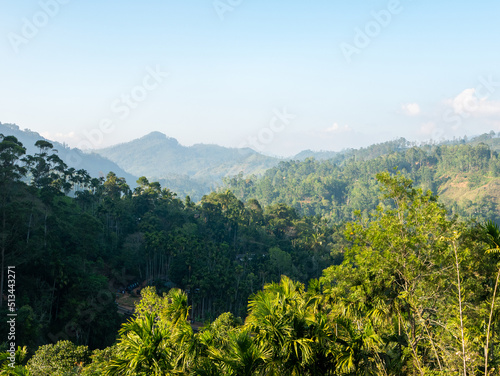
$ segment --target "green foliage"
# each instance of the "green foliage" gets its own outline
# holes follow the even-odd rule
[[[403,145],[389,156],[372,149],[336,161],[285,162],[259,180],[236,178],[230,181],[238,195],[228,190],[209,193],[197,204],[187,198],[184,202],[168,189],[141,176],[133,192],[125,180],[113,173],[94,180],[83,170],[68,169],[46,141],[37,143],[38,153],[22,158],[25,148],[13,138],[0,139],[0,196],[2,271],[5,275],[6,265],[16,265],[19,317],[25,324],[18,330],[18,342],[34,351],[37,344],[50,340],[57,343],[39,347],[25,368],[20,363],[13,372],[37,374],[139,374],[249,375],[268,374],[313,375],[488,374],[499,368],[498,288],[500,279],[498,227],[492,222],[481,225],[462,222],[450,215],[434,193],[442,184],[453,190],[454,174],[468,174],[472,189],[495,181],[498,156],[483,144],[416,148]],[[140,282],[142,300],[135,307],[135,316],[121,326],[116,344],[104,350],[88,350],[113,345],[120,320],[114,298],[132,282]],[[483,215],[496,212],[495,202],[483,207],[470,199],[470,205],[454,207],[455,212],[484,210]],[[189,322],[212,321],[196,333]],[[388,173],[397,165],[408,174]],[[247,317],[243,326],[237,316]]]
[[[379,206],[371,218],[362,218],[346,227],[346,235],[353,245],[346,254],[343,264],[326,269],[322,281],[325,293],[329,296],[339,314],[357,323],[357,330],[371,337],[376,354],[371,353],[371,360],[363,366],[369,368],[390,370],[396,374],[444,372],[455,372],[459,374],[475,374],[481,371],[484,350],[490,347],[482,333],[484,322],[489,320],[485,305],[491,293],[479,298],[475,293],[482,290],[481,283],[496,277],[496,270],[480,266],[485,257],[482,245],[474,241],[474,232],[447,216],[446,211],[432,193],[413,188],[412,181],[400,175],[392,176],[388,172],[376,175],[382,186],[384,203]],[[498,332],[494,336],[498,340]]]
[[[18,346],[18,347],[14,354],[14,359],[12,359],[12,354],[8,352],[0,353],[0,375],[11,376],[30,376],[30,373],[24,365],[26,362],[27,352],[28,354],[27,348]]]
[[[110,361],[117,356],[117,346],[113,344],[113,346],[100,350],[97,349],[92,352],[91,359],[91,363],[84,367],[81,371],[80,376],[101,376],[105,374],[106,369],[109,365]]]
[[[467,225],[449,218],[445,209],[431,192],[414,188],[411,180],[400,174],[394,176],[387,172],[376,175],[381,187],[381,203],[370,217],[360,216],[345,227],[345,234],[350,244],[345,250],[344,261],[339,265],[327,268],[320,281],[312,281],[307,292],[303,284],[284,276],[277,282],[266,284],[263,290],[252,295],[248,305],[248,315],[243,326],[229,313],[225,313],[195,334],[187,319],[192,315],[189,295],[176,288],[159,297],[153,287],[144,289],[134,317],[121,327],[116,350],[109,349],[106,355],[97,354],[94,362],[83,367],[82,373],[89,372],[93,366],[108,375],[156,375],[179,374],[206,375],[321,375],[482,374],[497,368],[499,329],[489,325],[485,335],[485,323],[490,322],[495,308],[495,293],[498,283],[498,269],[485,261],[497,254],[486,251],[485,244],[496,244],[499,229],[491,223],[483,226]],[[228,193],[205,200],[205,214],[216,220],[230,212],[232,216],[227,228],[214,233],[224,238],[227,230],[232,238],[234,226],[246,223],[233,213],[244,213],[244,208]],[[267,230],[281,228],[279,238],[290,236],[288,226],[299,227],[299,219],[290,208],[277,206],[269,210],[269,218],[286,222],[267,226]],[[270,261],[285,257],[286,252],[276,246],[270,249]],[[495,289],[482,290],[496,278]],[[304,234],[309,234],[313,228],[304,227]],[[103,368],[103,359],[109,360],[109,365]],[[316,235],[315,244],[321,243],[321,237]]]
[[[429,145],[413,146],[403,139],[358,150],[346,151],[325,160],[316,160],[312,157],[299,161],[283,161],[277,166],[270,169],[261,177],[246,177],[242,175],[224,179],[225,186],[230,189],[243,201],[255,198],[265,205],[284,203],[293,207],[302,215],[318,215],[338,224],[355,219],[352,214],[359,209],[365,216],[375,210],[379,203],[377,182],[373,175],[385,171],[392,171],[396,168],[414,181],[416,186],[440,195],[443,202],[447,204],[453,212],[465,217],[473,217],[480,220],[492,219],[500,223],[499,207],[500,159],[497,152],[484,143]],[[498,146],[499,138],[492,138]]]
[[[69,341],[60,341],[55,344],[46,345],[39,347],[32,358],[27,362],[27,368],[31,374],[39,376],[64,376],[72,374],[77,374],[89,361],[90,352],[87,346],[77,346]]]
[[[292,281],[287,277],[283,277],[280,283],[275,283],[265,286],[264,290],[251,297],[249,304],[249,313],[245,325],[255,336],[255,341],[261,346],[266,357],[266,369],[272,374],[307,375],[323,375],[332,374],[336,367],[336,359],[334,350],[336,338],[333,328],[330,323],[325,322],[325,311],[318,306],[318,297],[305,293],[303,285]]]
[[[156,324],[156,315],[148,313],[143,316],[125,323],[120,331],[121,336],[117,345],[117,355],[110,362],[104,373],[106,375],[152,375],[156,376],[165,375],[175,368],[175,356],[172,347],[171,332],[167,330],[165,326]]]
[[[36,143],[37,153],[23,157],[25,148],[11,135],[0,141],[1,190],[0,197],[2,269],[2,284],[6,281],[6,265],[15,265],[19,281],[17,289],[19,314],[26,324],[18,332],[20,344],[33,348],[38,344],[66,339],[94,348],[101,348],[114,343],[120,320],[115,303],[115,292],[136,281],[166,290],[175,285],[187,292],[187,300],[192,308],[191,320],[215,319],[222,312],[230,311],[239,316],[245,315],[246,298],[267,283],[278,280],[284,272],[304,282],[321,274],[321,270],[333,261],[332,252],[339,230],[330,228],[317,218],[300,218],[295,210],[286,205],[276,205],[263,209],[257,200],[252,200],[246,205],[229,191],[206,195],[198,205],[187,199],[185,204],[170,190],[143,177],[138,180],[138,187],[132,192],[125,180],[111,172],[104,178],[91,178],[86,171],[67,167],[57,155],[51,143],[42,140]]]

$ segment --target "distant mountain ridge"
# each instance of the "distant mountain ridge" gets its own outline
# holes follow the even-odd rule
[[[414,147],[448,145],[456,145],[467,144],[474,146],[483,143],[489,146],[493,151],[500,152],[500,131],[497,135],[494,131],[471,137],[466,137],[450,140],[442,140],[439,142],[422,142],[420,143],[408,141],[403,137],[364,147],[357,149],[349,148],[338,152],[334,151],[320,151],[304,150],[288,160],[294,160],[303,161],[308,158],[313,158],[320,161],[327,160],[331,160],[338,163],[348,160],[352,158],[356,160],[368,160],[396,152],[402,152],[410,149]]]
[[[132,174],[163,178],[176,174],[184,175],[197,179],[205,179],[207,175],[217,178],[242,171],[245,175],[262,172],[278,163],[280,159],[264,156],[248,148],[243,149],[229,148],[211,144],[196,144],[192,146],[183,146],[174,138],[168,137],[160,132],[152,132],[145,136],[128,142],[97,150],[95,152],[113,161]]]
[[[190,146],[183,146],[176,139],[159,132],[152,132],[140,138],[88,153],[68,147],[58,142],[49,140],[59,152],[59,156],[71,167],[87,170],[92,177],[106,176],[112,170],[117,176],[125,178],[130,187],[135,187],[137,178],[144,175],[151,181],[159,181],[163,187],[167,188],[182,197],[189,195],[194,201],[198,201],[204,195],[223,186],[222,179],[240,175],[244,177],[259,176],[284,161],[303,161],[309,158],[320,160],[327,160],[340,165],[352,160],[357,161],[366,161],[396,152],[403,152],[415,147],[417,143],[400,138],[358,149],[347,149],[340,151],[317,151],[305,150],[290,158],[282,159],[263,155],[249,148],[230,148],[212,144],[197,144]],[[0,124],[0,134],[13,135],[19,139],[27,149],[27,154],[33,154],[39,151],[34,145],[37,140],[46,139],[39,134],[28,129],[21,130],[16,124]],[[500,137],[493,132],[474,137],[441,142],[440,145],[467,144],[474,145],[485,143],[494,151],[500,151]]]
[[[49,140],[37,133],[28,129],[21,130],[17,124],[0,123],[0,133],[5,136],[10,135],[15,136],[23,145],[26,149],[26,153],[32,155],[38,152],[38,148],[33,145],[38,141],[43,140],[49,141],[57,151],[59,156],[68,166],[77,169],[84,169],[93,177],[106,176],[109,172],[113,172],[117,175],[126,179],[128,184],[132,187],[136,186],[137,177],[127,172],[108,159],[95,153],[86,153],[78,149],[68,147],[56,141]]]
[[[171,138],[160,132],[153,132],[138,139],[125,143],[98,150],[96,152],[113,161],[123,169],[136,176],[146,176],[149,180],[159,181],[163,186],[168,188],[182,196],[189,195],[196,201],[206,194],[220,186],[223,178],[232,177],[241,174],[246,177],[263,175],[269,169],[277,166],[279,162],[294,160],[303,161],[310,157],[318,160],[328,160],[338,164],[343,164],[350,160],[361,161],[366,161],[396,152],[403,152],[417,146],[417,142],[410,142],[403,137],[358,149],[345,149],[341,151],[318,151],[304,150],[291,158],[283,159],[265,156],[249,148],[239,149],[207,144],[197,144],[189,147],[181,145],[175,138]],[[485,142],[494,150],[498,150],[500,138],[496,137],[494,132],[469,139],[465,138],[451,141],[444,141],[440,144],[457,144]]]
[[[152,132],[138,139],[102,149],[95,150],[95,152],[109,159],[131,174],[138,176],[145,176],[149,179],[156,180],[181,195],[194,195],[194,199],[200,199],[202,194],[208,193],[221,183],[223,177],[237,175],[241,172],[245,175],[259,175],[278,164],[280,159],[262,155],[251,149],[247,148],[239,149],[210,144],[196,144],[192,146],[183,146],[175,139],[167,136],[160,132]]]

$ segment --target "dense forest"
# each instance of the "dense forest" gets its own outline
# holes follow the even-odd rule
[[[368,148],[341,153],[330,159],[321,161],[310,157],[302,161],[283,161],[276,167],[270,169],[261,177],[240,175],[224,179],[225,186],[243,201],[253,198],[258,199],[262,205],[285,203],[297,210],[300,215],[320,216],[334,223],[340,224],[354,219],[354,213],[359,210],[366,214],[374,211],[379,202],[379,187],[375,176],[378,172],[399,170],[413,180],[416,186],[438,195],[451,211],[465,218],[475,218],[482,221],[490,219],[500,223],[500,159],[497,151],[500,140],[493,133],[484,135],[468,142],[464,139],[442,144],[425,144],[418,147],[402,139],[372,146]]]
[[[208,194],[197,204],[142,176],[133,191],[124,179],[111,173],[104,178],[91,177],[86,171],[67,167],[48,141],[38,141],[35,155],[26,155],[24,146],[13,136],[0,136],[0,197],[2,294],[0,314],[7,318],[7,267],[16,266],[15,305],[17,314],[15,368],[6,351],[1,356],[0,374],[15,375],[488,375],[498,374],[500,359],[498,286],[500,281],[500,234],[496,201],[486,199],[500,172],[499,156],[487,145],[428,145],[365,158],[357,156],[340,160],[284,162],[260,178],[235,177],[226,181],[228,188]],[[467,190],[484,189],[487,195],[448,204],[434,193],[445,192],[464,182]],[[121,316],[116,302],[130,286],[143,287],[132,317]],[[0,339],[7,339],[9,327],[3,325]],[[191,323],[204,322],[200,329]]]
[[[336,241],[338,231],[317,218],[302,218],[290,207],[280,204],[262,208],[255,199],[244,204],[230,192],[212,193],[195,205],[188,196],[182,201],[172,192],[143,177],[138,180],[138,187],[132,192],[125,180],[111,173],[105,178],[92,178],[83,170],[68,169],[47,140],[36,142],[39,152],[32,156],[24,154],[24,147],[13,136],[5,136],[0,143],[0,185],[2,270],[11,265],[16,265],[18,321],[23,322],[17,332],[22,344],[32,348],[55,339],[66,339],[95,348],[113,344],[121,321],[115,306],[115,293],[132,283],[145,281],[163,291],[174,286],[190,292],[189,300],[194,320],[211,320],[228,310],[237,315],[245,315],[247,298],[266,283],[277,280],[283,273],[303,282],[320,276],[322,270],[334,261],[331,251],[331,243]],[[3,327],[2,338],[6,338],[8,328]]]

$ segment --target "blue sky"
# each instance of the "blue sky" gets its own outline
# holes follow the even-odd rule
[[[289,156],[305,149],[332,150],[363,146],[401,137],[414,141],[458,137],[500,130],[500,2],[482,2],[413,0],[367,1],[338,1],[332,0],[271,2],[262,0],[177,0],[151,1],[0,0],[0,121],[15,123],[72,146],[99,148],[140,137],[152,131],[159,131],[176,138],[183,144],[212,143],[233,147],[248,146],[267,154]]]

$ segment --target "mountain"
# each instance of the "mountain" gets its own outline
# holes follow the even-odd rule
[[[309,149],[307,150],[302,151],[296,155],[291,159],[296,160],[303,161],[308,158],[313,158],[317,160],[327,160],[332,159],[339,155],[340,154],[339,152],[329,151],[313,151]]]
[[[340,166],[354,162],[368,161],[397,153],[405,153],[417,147],[416,143],[401,138],[358,149],[346,149],[338,152],[332,151],[318,151],[304,150],[290,159],[281,159],[262,155],[249,148],[229,148],[211,144],[197,144],[189,147],[181,145],[177,140],[159,132],[152,132],[144,137],[125,143],[87,153],[50,140],[68,166],[87,170],[92,177],[105,176],[112,170],[120,177],[124,177],[133,189],[138,176],[145,176],[151,181],[158,181],[163,186],[183,197],[189,195],[193,201],[199,201],[203,195],[207,194],[223,185],[223,178],[236,176],[247,179],[252,175],[261,176],[281,162],[292,161],[305,161],[310,158],[320,161],[327,161]],[[420,144],[419,148],[429,154],[437,146],[467,145],[472,148],[484,143],[494,152],[500,152],[500,135],[492,132],[467,139],[466,137],[451,141],[444,141],[439,144]],[[15,124],[0,124],[0,134],[13,135],[19,139],[27,149],[28,154],[39,152],[34,145],[36,141],[46,138],[28,129],[22,130]],[[454,192],[451,196],[457,197],[456,187],[452,184],[449,188],[444,190],[443,198]],[[263,202],[267,203],[267,199],[262,197]]]
[[[26,149],[26,153],[32,155],[40,151],[34,146],[37,141],[42,140],[50,141],[58,152],[59,156],[68,166],[77,169],[84,169],[93,177],[106,176],[110,171],[114,172],[117,176],[125,178],[127,182],[132,188],[136,186],[137,177],[125,171],[116,164],[108,159],[96,153],[86,153],[78,149],[70,148],[65,145],[58,142],[46,139],[38,133],[27,129],[21,130],[19,126],[15,124],[0,123],[0,133],[5,136],[10,135],[14,136],[20,141]]]
[[[261,175],[268,169],[275,166],[279,163],[279,159],[262,155],[248,148],[238,149],[209,144],[197,144],[189,147],[179,144],[177,140],[159,132],[152,132],[144,137],[125,143],[94,151],[114,162],[127,172],[136,176],[145,176],[149,179],[158,181],[168,188],[180,195],[188,194],[195,200],[208,193],[221,183],[223,177],[238,175],[241,171],[243,175]]]
[[[293,157],[292,160],[304,161],[308,158],[313,158],[320,161],[329,160],[339,163],[348,160],[352,158],[356,160],[367,160],[379,157],[380,156],[406,150],[416,145],[416,143],[412,143],[401,137],[401,138],[396,139],[380,143],[371,145],[367,147],[356,149],[351,148],[345,149],[339,152],[331,151],[320,151],[304,150]]]

